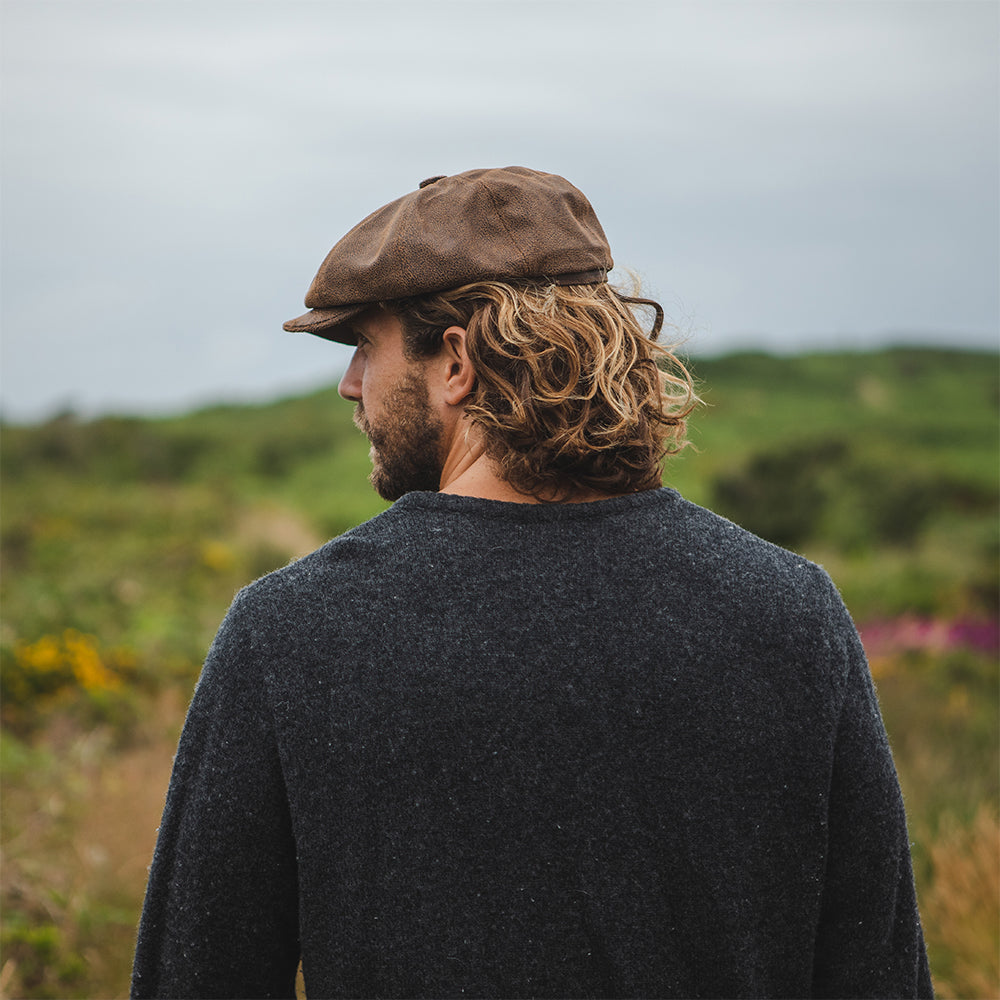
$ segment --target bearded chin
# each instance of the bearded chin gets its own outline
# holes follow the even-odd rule
[[[360,401],[354,413],[354,423],[366,434],[371,444],[370,455],[373,465],[370,481],[374,489],[383,499],[394,501],[410,491],[439,491],[443,467],[442,452],[443,426],[432,412],[425,382],[411,374],[386,393],[383,407],[384,415],[373,421],[367,417]]]

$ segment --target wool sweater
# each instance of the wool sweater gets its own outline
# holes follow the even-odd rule
[[[865,655],[840,596],[822,569],[663,489],[593,503],[526,505],[417,492],[305,558],[259,580],[238,594],[208,654],[183,730],[151,872],[138,940],[132,987],[134,997],[291,997],[300,956],[309,997],[926,997],[932,993],[916,904],[903,804]]]

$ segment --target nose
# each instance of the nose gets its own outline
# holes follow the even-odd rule
[[[347,401],[360,402],[361,398],[363,360],[359,351],[355,350],[351,361],[338,386],[338,394]]]

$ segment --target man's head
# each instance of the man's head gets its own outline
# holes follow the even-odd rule
[[[483,282],[433,295],[382,303],[382,309],[400,319],[404,352],[416,363],[441,356],[446,331],[462,331],[464,350],[476,376],[463,403],[463,419],[476,433],[502,478],[524,495],[555,500],[581,493],[618,494],[659,486],[662,457],[683,447],[686,417],[697,401],[688,374],[673,355],[654,341],[663,319],[656,303],[622,295],[606,283],[572,286]],[[634,310],[647,306],[656,311],[652,335],[645,331]]]
[[[670,352],[656,343],[664,315],[657,303],[619,293],[604,280],[612,259],[599,223],[584,196],[561,178],[517,167],[438,178],[370,216],[337,244],[325,260],[306,298],[313,311],[284,325],[358,346],[340,393],[358,403],[357,423],[371,438],[375,489],[391,500],[411,489],[440,489],[445,468],[454,457],[457,435],[474,442],[516,492],[541,499],[630,492],[658,486],[662,456],[682,448],[686,417],[697,401],[687,372]],[[647,306],[656,311],[651,332],[645,332],[636,311]]]

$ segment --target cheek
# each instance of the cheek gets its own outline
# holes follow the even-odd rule
[[[379,375],[377,367],[367,360],[363,360],[359,363],[358,378],[359,391],[367,405],[371,406],[377,401],[379,389]]]
[[[364,404],[370,410],[389,411],[393,410],[392,399],[393,394],[399,386],[407,384],[413,376],[411,372],[405,365],[393,364],[384,364],[380,365],[369,360],[365,365],[361,377],[361,388]]]

